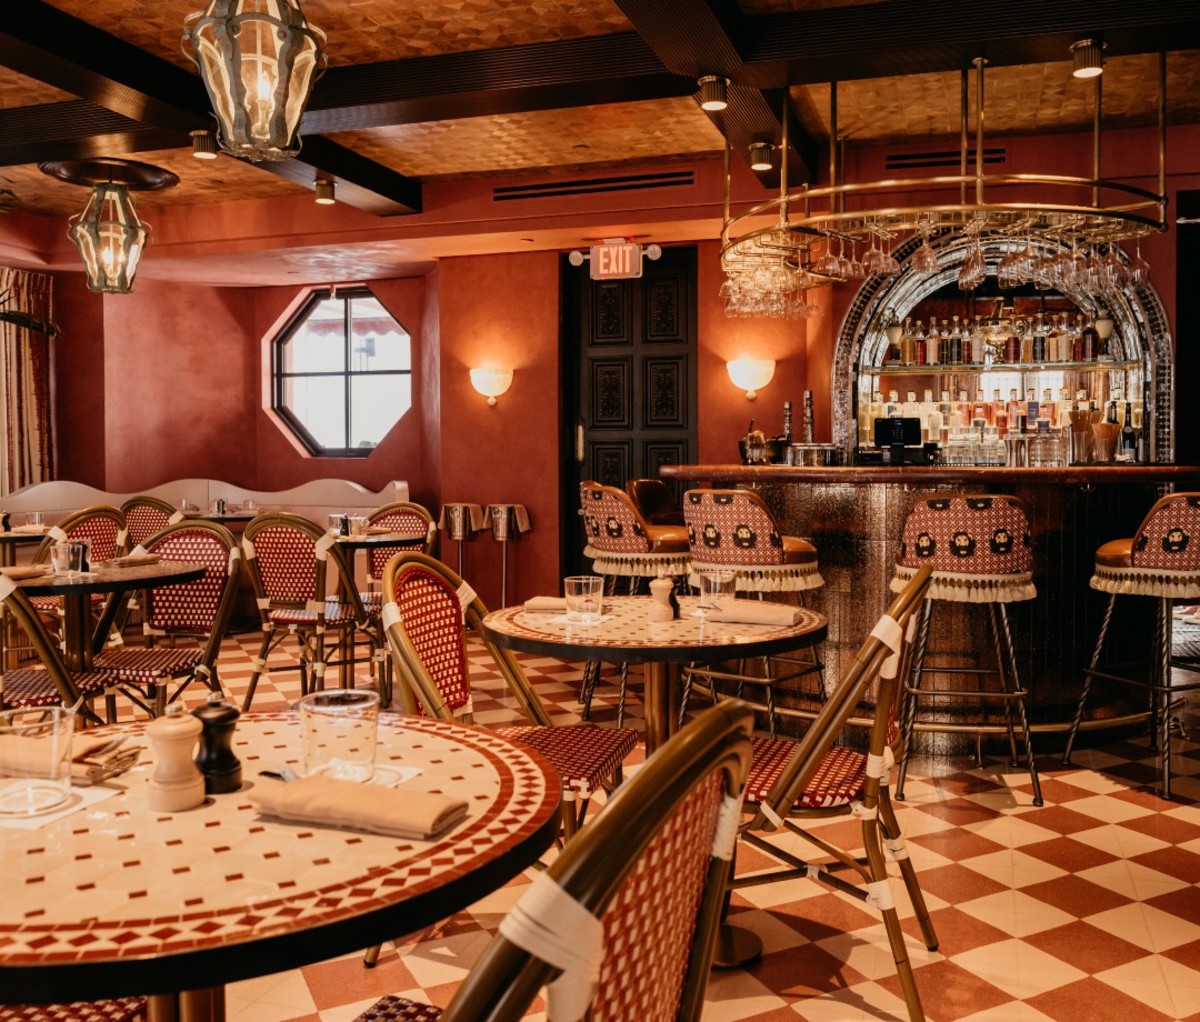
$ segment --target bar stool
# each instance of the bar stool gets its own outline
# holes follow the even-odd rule
[[[626,491],[634,505],[646,521],[653,525],[685,525],[684,516],[674,493],[662,480],[653,478],[630,479],[626,484]]]
[[[683,508],[691,551],[690,584],[698,588],[702,572],[725,569],[735,571],[735,592],[756,592],[761,600],[765,593],[794,593],[803,606],[805,592],[825,585],[819,570],[817,549],[800,537],[781,535],[775,519],[760,496],[751,490],[696,488],[684,493]],[[706,679],[715,700],[715,681],[731,681],[737,684],[736,694],[741,697],[745,683],[763,686],[769,732],[774,738],[776,730],[775,687],[814,673],[818,677],[817,699],[824,701],[823,665],[812,647],[798,660],[786,656],[767,659],[762,677],[704,667],[690,667],[686,674],[680,717],[684,716],[694,679]],[[785,664],[786,673],[771,675],[773,664]]]
[[[929,565],[934,569],[932,583],[922,606],[904,698],[901,720],[905,750],[909,749],[921,700],[957,698],[1002,702],[1012,765],[1018,765],[1012,710],[1017,712],[1036,807],[1043,803],[1025,706],[1027,691],[1020,685],[1006,604],[1035,598],[1028,514],[1019,498],[1003,495],[948,495],[919,500],[906,520],[891,589],[898,593],[921,566]],[[936,601],[968,603],[986,606],[996,667],[926,665],[926,653],[933,608]],[[999,683],[997,690],[941,688],[922,689],[923,675],[936,674],[995,675]],[[907,762],[907,753],[897,775],[896,798],[903,799]],[[945,731],[972,731],[969,725],[946,723]],[[979,747],[981,731],[976,730],[977,762],[982,762]],[[939,724],[929,722],[930,730],[939,730]]]
[[[681,525],[651,525],[639,512],[628,495],[620,489],[585,480],[580,486],[581,512],[587,541],[583,555],[593,560],[593,571],[605,579],[605,593],[615,594],[622,580],[629,595],[635,594],[642,580],[650,581],[660,577],[683,577],[687,575],[689,562],[689,546],[686,528]],[[591,702],[601,669],[599,661],[589,661],[585,666],[581,697],[583,719],[589,719]],[[627,678],[627,665],[621,663],[618,726],[623,724]]]
[[[1154,504],[1133,537],[1104,543],[1097,551],[1090,587],[1110,594],[1093,654],[1084,676],[1084,682],[1064,753],[1064,764],[1068,764],[1094,677],[1143,688],[1150,693],[1151,749],[1159,752],[1163,797],[1171,798],[1170,735],[1172,700],[1183,693],[1200,688],[1200,676],[1188,684],[1172,684],[1172,667],[1180,667],[1194,674],[1200,669],[1197,659],[1172,656],[1172,599],[1200,599],[1200,492],[1167,495]],[[1118,665],[1099,666],[1118,596],[1146,596],[1155,599],[1156,623],[1148,675],[1145,679],[1111,672]]]

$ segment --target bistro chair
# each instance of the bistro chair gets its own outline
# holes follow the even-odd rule
[[[657,478],[640,478],[627,481],[626,491],[631,501],[645,520],[653,525],[665,525],[682,526],[686,524],[683,513],[676,495],[666,483]]]
[[[98,563],[125,554],[127,550],[127,528],[125,518],[120,509],[105,505],[97,505],[70,513],[56,525],[52,526],[33,554],[32,563],[43,564],[49,562],[51,549],[55,543],[66,541],[81,541],[88,544],[88,563]],[[44,614],[56,617],[62,613],[62,602],[58,596],[34,596],[32,600],[33,605]],[[93,610],[98,614],[110,598],[96,593],[92,598]]]
[[[697,488],[685,492],[683,506],[691,554],[690,583],[698,588],[703,572],[714,570],[733,570],[735,592],[755,593],[762,600],[766,594],[794,594],[803,606],[805,592],[823,586],[815,546],[802,538],[782,535],[774,517],[758,494],[748,490]],[[718,696],[717,682],[732,683],[739,698],[747,684],[762,688],[765,699],[764,707],[770,735],[775,736],[777,724],[776,694],[813,674],[817,679],[814,696],[818,703],[824,699],[823,666],[813,646],[799,657],[773,657],[763,660],[761,676],[747,674],[744,662],[735,670],[725,670],[718,666],[694,666],[685,671],[681,718],[686,714],[689,697],[697,679],[707,686],[714,700]]]
[[[147,1017],[147,999],[142,997],[129,997],[104,1001],[84,1002],[74,1002],[59,1004],[0,1006],[0,1022],[143,1022]]]
[[[347,560],[328,530],[301,516],[285,512],[266,512],[246,524],[241,542],[260,614],[263,638],[241,709],[249,710],[261,674],[275,670],[299,670],[302,695],[324,688],[326,669],[333,664],[342,668],[344,688],[352,681],[347,670],[352,664],[355,629],[368,622]],[[290,635],[296,639],[298,656],[296,663],[268,668],[268,656]],[[327,635],[334,633],[332,645]]]
[[[1175,654],[1172,638],[1172,600],[1194,600],[1200,597],[1200,492],[1172,493],[1154,503],[1132,538],[1113,540],[1098,548],[1090,587],[1109,594],[1097,641],[1087,670],[1064,754],[1064,763],[1068,765],[1094,678],[1146,690],[1150,696],[1151,750],[1157,749],[1160,761],[1161,789],[1164,798],[1171,798],[1171,727],[1174,702],[1200,687],[1200,663],[1194,653],[1187,658]],[[1148,670],[1130,675],[1130,665],[1100,664],[1118,596],[1148,597],[1154,600],[1155,626],[1149,642],[1150,660]],[[1194,679],[1187,682],[1172,677],[1173,668],[1191,673]]]
[[[1012,764],[1018,765],[1015,729],[1020,728],[1035,807],[1043,803],[1026,710],[1027,691],[1020,684],[1006,604],[1035,598],[1029,520],[1023,502],[1008,495],[969,494],[937,496],[919,500],[906,519],[891,590],[900,592],[922,566],[933,568],[933,580],[921,609],[908,678],[904,679],[901,717],[905,749],[909,751],[920,704],[932,702],[943,708],[937,718],[922,722],[928,730],[964,731],[975,730],[979,762],[979,737],[982,726],[945,720],[946,700],[1001,704]],[[974,651],[947,652],[936,666],[928,663],[926,654],[934,607],[938,603],[962,603],[986,609],[995,667],[979,666]],[[969,688],[923,687],[924,676],[938,674],[979,678],[979,683]],[[902,800],[908,760],[901,760],[895,797]],[[951,664],[949,660],[975,657],[976,664]],[[988,676],[997,679],[993,688],[983,687]]]
[[[699,1020],[716,938],[748,760],[753,713],[743,703],[727,702],[708,710],[662,747],[622,788],[602,813],[585,827],[520,899],[443,1011],[394,996],[385,997],[361,1015],[355,1022],[433,1022],[514,1022],[527,1014],[535,997],[547,986],[547,1018],[621,1022],[637,1019]]]
[[[23,667],[2,672],[0,694],[0,709],[34,709],[61,705],[69,707],[78,706],[81,717],[91,723],[101,723],[100,719],[89,706],[92,701],[105,693],[112,680],[110,675],[100,672],[72,672],[68,669],[56,636],[49,631],[43,617],[29,598],[12,579],[0,574],[0,604],[26,636],[30,647],[41,662],[41,667]]]
[[[628,594],[635,594],[643,580],[648,582],[660,577],[684,578],[688,572],[689,552],[686,529],[680,525],[652,525],[640,513],[629,496],[615,487],[585,480],[580,486],[581,512],[587,541],[583,556],[593,559],[593,571],[604,578],[605,593],[615,593],[623,581]],[[585,664],[581,688],[582,717],[589,720],[592,698],[603,667],[599,661],[590,661]],[[617,726],[623,726],[629,666],[623,663],[619,666],[620,680]]]
[[[162,499],[148,495],[139,495],[126,499],[119,509],[125,517],[127,529],[127,541],[132,546],[142,545],[150,537],[159,533],[169,525],[182,521],[185,517],[183,512]]]
[[[742,826],[741,838],[783,865],[779,868],[731,879],[732,889],[806,876],[880,910],[911,1021],[918,1022],[924,1017],[890,887],[886,858],[896,862],[927,947],[936,951],[938,941],[889,796],[889,780],[894,763],[903,759],[903,738],[896,726],[898,677],[902,677],[910,638],[933,575],[928,567],[916,570],[859,650],[801,741],[755,737],[745,799],[751,816]],[[860,820],[863,855],[854,855],[796,821],[817,820],[853,813]],[[876,680],[875,710],[867,722],[870,731],[867,751],[833,745]],[[814,864],[769,840],[765,835],[784,830],[814,845],[823,861]]]
[[[236,597],[241,558],[238,540],[223,526],[205,519],[177,521],[135,548],[133,554],[151,554],[170,560],[204,564],[205,576],[193,582],[148,591],[145,596],[147,608],[142,627],[146,645],[142,648],[128,647],[104,651],[94,659],[94,669],[112,676],[117,689],[152,716],[163,714],[167,704],[178,698],[193,679],[198,679],[213,692],[222,692],[217,672],[217,660]],[[199,643],[182,649],[174,645],[180,639]],[[182,682],[168,697],[168,684],[174,679]]]

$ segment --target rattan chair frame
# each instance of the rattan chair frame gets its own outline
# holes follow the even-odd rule
[[[738,804],[748,770],[753,711],[738,701],[727,701],[704,712],[655,753],[595,820],[589,823],[548,868],[547,875],[571,897],[602,920],[635,865],[677,811],[697,789],[719,774],[723,797]],[[492,940],[442,1013],[442,1022],[515,1022],[525,1016],[543,987],[558,976],[558,970],[500,935]],[[722,911],[729,861],[711,853],[696,913],[694,935],[680,985],[676,1022],[692,1022],[700,1018]],[[594,1003],[602,1003],[605,982],[623,984],[623,972],[616,968],[601,974],[600,988],[594,993]],[[714,844],[715,834],[704,836]]]
[[[211,692],[222,693],[217,664],[222,642],[227,632],[237,595],[238,582],[241,576],[242,549],[239,540],[224,525],[204,519],[180,519],[147,539],[134,550],[150,553],[174,536],[187,532],[207,534],[217,540],[227,552],[225,583],[209,628],[204,631],[167,624],[161,630],[152,627],[155,600],[162,598],[152,590],[144,591],[139,602],[148,610],[142,625],[148,652],[160,637],[173,641],[181,636],[202,639],[201,654],[197,664],[167,675],[161,681],[141,684],[121,676],[123,670],[105,666],[103,654],[98,659],[94,669],[119,676],[116,687],[131,701],[152,716],[161,716],[169,703],[178,699],[190,683],[199,677]],[[182,683],[168,696],[167,679],[182,679]],[[125,656],[139,651],[125,650]],[[183,587],[198,583],[182,583]]]
[[[166,501],[160,498],[145,494],[140,494],[129,498],[120,505],[120,510],[125,517],[129,544],[142,546],[147,539],[159,532],[167,526],[184,520],[184,513]],[[140,508],[148,508],[158,512],[164,516],[165,522],[164,526],[142,536],[135,535],[130,512]]]
[[[356,628],[366,629],[367,616],[344,553],[330,537],[327,529],[300,515],[281,511],[263,512],[245,525],[242,537],[243,555],[255,594],[263,632],[263,638],[242,707],[243,711],[249,710],[261,675],[272,669],[267,666],[267,656],[291,634],[297,639],[298,663],[274,670],[294,669],[300,672],[302,695],[324,688],[324,675],[329,666],[348,667],[353,661],[353,639]],[[299,534],[313,544],[311,596],[300,600],[269,593],[258,559],[254,540],[267,529],[287,529]],[[280,627],[272,620],[272,611],[311,610],[314,615],[311,625],[290,624]],[[326,619],[327,595],[350,603],[352,620],[334,624]],[[338,633],[338,639],[331,647],[327,640],[327,632],[331,627]],[[334,577],[329,575],[331,565]]]
[[[893,651],[873,633],[859,648],[838,685],[795,748],[765,801],[747,809],[750,815],[741,829],[741,839],[785,865],[780,869],[730,879],[730,890],[806,876],[867,903],[871,899],[868,885],[884,883],[888,880],[885,846],[893,852],[927,946],[934,951],[939,944],[910,858],[898,853],[904,842],[889,794],[886,769],[880,777],[868,769],[859,811],[865,856],[855,856],[808,831],[795,820],[825,818],[854,811],[850,804],[824,808],[798,807],[798,801],[847,723],[853,718],[869,686],[879,679],[869,738],[869,756],[882,763],[889,752],[894,763],[903,760],[903,734],[894,726],[898,689],[908,664],[909,643],[904,641],[893,672],[881,671]],[[896,908],[886,907],[881,912],[911,1022],[920,1022],[924,1017]],[[904,634],[924,601],[933,573],[926,566],[918,570],[885,612]],[[778,831],[779,826],[809,842],[834,861],[815,869],[809,862],[770,841],[765,835]],[[841,876],[846,871],[857,875],[857,883]]]

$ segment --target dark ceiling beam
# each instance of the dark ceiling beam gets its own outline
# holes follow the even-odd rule
[[[174,148],[191,144],[186,132],[149,126],[81,100],[63,102],[0,110],[0,166],[22,165],[47,160],[81,159],[99,156],[119,156],[132,152]]]
[[[101,109],[92,116],[93,127],[80,129],[73,149],[65,144],[39,146],[36,158],[27,162],[74,156],[110,155],[102,151],[122,129],[131,143],[123,153],[159,148],[164,140],[173,139],[166,147],[188,144],[186,131],[214,126],[207,95],[201,78],[37,0],[7,5],[0,23],[0,65],[59,88]],[[260,169],[310,187],[317,175],[337,180],[339,201],[382,215],[420,211],[420,184],[319,136],[305,139],[302,156],[280,164],[254,164]],[[106,121],[102,110],[154,130],[142,135],[131,122],[122,127]],[[88,113],[78,106],[62,115],[88,121]]]
[[[694,91],[694,79],[669,72],[651,48],[635,32],[593,37],[333,68],[315,84],[301,130],[306,134],[370,128],[409,123],[685,96]]]
[[[1154,0],[1133,4],[1123,0],[1007,0],[1003,3],[982,3],[977,0],[892,0],[888,2],[744,18],[742,29],[744,63],[731,78],[743,86],[760,88],[968,69],[976,56],[986,56],[991,67],[1070,60],[1069,44],[1077,39],[1098,36],[1107,44],[1106,55],[1200,48],[1200,6],[1193,0]]]
[[[730,0],[615,0],[622,11],[670,71],[694,80],[706,75],[718,75],[741,82],[743,66],[742,26],[746,20]],[[729,87],[727,109],[707,114],[728,142],[734,155],[746,163],[751,142],[767,141],[777,146],[782,142],[782,97],[764,94],[759,87]],[[789,187],[816,180],[817,146],[790,111],[789,103]],[[766,186],[779,183],[778,156],[776,169],[758,175]]]

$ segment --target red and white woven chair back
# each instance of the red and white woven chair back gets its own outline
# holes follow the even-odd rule
[[[369,516],[370,525],[383,527],[393,532],[413,535],[411,548],[428,552],[431,517],[416,507],[383,508]],[[375,579],[381,579],[388,560],[396,553],[397,546],[368,548],[368,574]]]
[[[684,495],[683,509],[693,561],[707,564],[758,565],[783,564],[785,559],[782,539],[772,515],[757,494],[748,491],[698,488],[689,491]]]
[[[200,580],[180,585],[158,588],[151,593],[151,611],[146,624],[153,630],[209,632],[214,627],[226,587],[230,585],[237,562],[228,546],[218,535],[200,528],[175,531],[147,545],[147,550],[166,559],[203,564],[206,572]]]
[[[1200,573],[1200,493],[1178,493],[1160,499],[1151,509],[1139,528],[1132,547],[1131,562],[1134,568],[1159,570],[1174,573],[1183,572]]]
[[[721,773],[715,772],[683,799],[634,866],[604,916],[605,955],[590,1017],[595,1022],[623,1022],[645,1018],[676,1018],[693,941],[698,910],[704,891],[724,788]]]
[[[128,544],[132,546],[143,545],[147,539],[160,532],[172,523],[172,516],[156,504],[129,501],[122,507],[126,520]]]
[[[458,592],[445,580],[418,563],[402,567],[395,577],[393,593],[403,629],[422,664],[449,709],[456,712],[470,704],[470,685],[463,629],[463,611]]]
[[[88,543],[88,558],[90,563],[98,563],[123,554],[128,550],[124,516],[115,508],[87,509],[65,519],[51,530],[47,538],[52,541],[61,533],[70,541],[81,541]]]
[[[647,553],[653,548],[646,534],[644,522],[629,498],[624,492],[613,487],[591,482],[583,482],[580,488],[581,509],[589,548],[603,553]]]
[[[1032,578],[1032,548],[1028,515],[1021,501],[1012,496],[979,494],[932,497],[918,501],[905,522],[892,590],[899,591],[917,568],[928,565],[935,571],[929,598],[966,602],[1009,602],[1030,599],[1037,595]]]
[[[300,603],[318,598],[316,574],[316,541],[302,531],[285,525],[270,525],[255,533],[252,540],[255,558],[267,599],[281,603]]]

